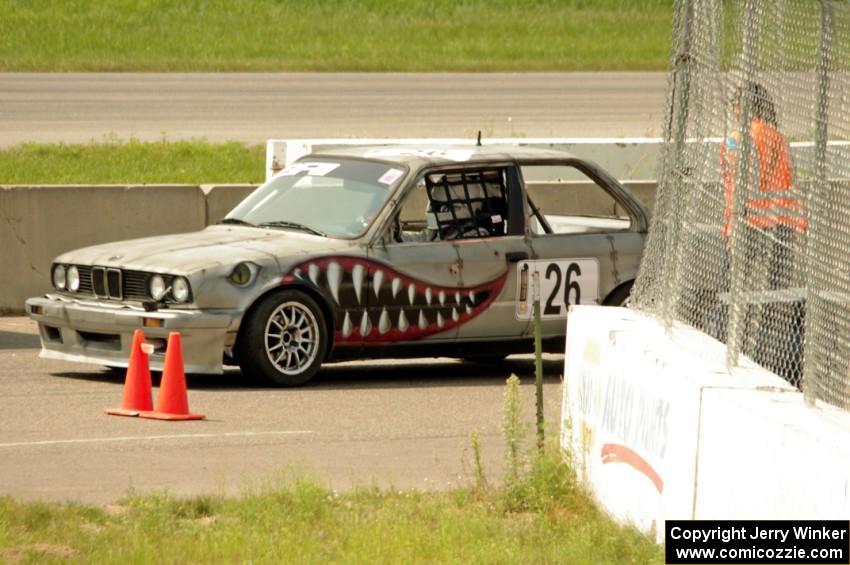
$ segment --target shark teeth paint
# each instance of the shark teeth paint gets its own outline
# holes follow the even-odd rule
[[[376,298],[379,298],[380,289],[382,285],[384,274],[382,270],[378,270],[374,273],[372,281],[372,285]]]
[[[386,307],[381,312],[378,329],[380,334],[383,335],[387,333],[391,328],[391,322]]]
[[[361,264],[356,264],[352,270],[352,276],[353,284],[358,304],[358,305],[362,303],[362,290],[364,281],[366,277],[366,267]]]
[[[340,286],[343,274],[342,267],[336,262],[329,262],[326,274],[330,290],[333,297],[337,304],[340,304],[339,296]]]
[[[429,280],[421,280],[399,271],[389,265],[362,257],[336,255],[312,258],[295,266],[281,278],[284,284],[311,284],[323,296],[333,315],[334,346],[361,345],[416,341],[434,334],[449,332],[484,312],[498,296],[504,285],[508,273],[489,282],[470,288],[440,286]]]
[[[352,325],[351,318],[348,312],[346,312],[345,315],[342,327],[342,334],[344,338],[350,337],[353,331],[353,327]]]
[[[368,316],[368,313],[364,311],[361,321],[360,328],[360,335],[365,338],[370,334],[372,327],[371,322]]]

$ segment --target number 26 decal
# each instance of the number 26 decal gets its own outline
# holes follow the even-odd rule
[[[598,263],[595,259],[583,258],[581,259],[562,259],[527,261],[518,263],[518,290],[516,316],[521,319],[530,318],[532,311],[532,279],[534,271],[539,273],[540,286],[541,316],[545,318],[566,318],[569,305],[595,303],[598,298]]]

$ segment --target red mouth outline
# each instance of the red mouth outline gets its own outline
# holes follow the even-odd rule
[[[454,329],[468,322],[487,309],[500,293],[507,278],[507,272],[492,281],[473,287],[451,287],[429,283],[405,274],[384,263],[364,258],[345,256],[328,256],[302,262],[291,269],[283,279],[281,284],[290,284],[296,280],[309,281],[330,297],[334,312],[334,342],[341,345],[374,345],[415,340]],[[374,286],[377,279],[379,285],[377,293]],[[355,286],[355,274],[360,282]],[[335,285],[330,281],[335,276]]]
[[[648,462],[632,449],[624,445],[620,444],[606,443],[602,447],[600,456],[603,464],[616,463],[623,463],[630,466],[648,478],[653,484],[659,493],[662,494],[664,483],[660,476]]]

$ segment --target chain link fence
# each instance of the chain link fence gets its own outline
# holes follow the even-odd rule
[[[819,399],[850,410],[850,0],[676,0],[665,128],[654,217],[643,263],[634,291],[633,306],[658,316],[669,329],[675,319],[691,325],[726,343],[728,366],[736,366],[744,356],[801,388],[808,400]]]

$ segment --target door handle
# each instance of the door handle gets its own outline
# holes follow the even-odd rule
[[[505,255],[506,260],[511,263],[516,263],[523,260],[527,260],[529,257],[528,252],[524,251],[513,251],[511,252],[507,252]]]

